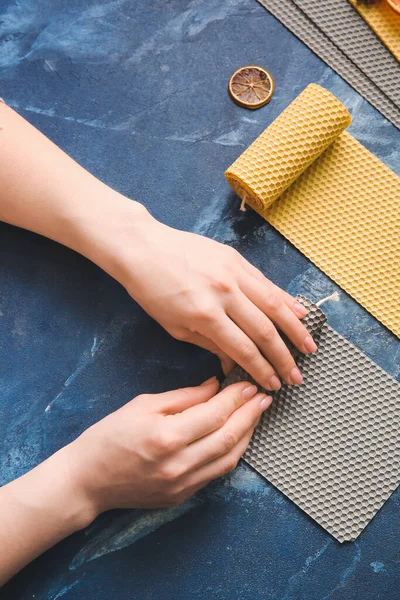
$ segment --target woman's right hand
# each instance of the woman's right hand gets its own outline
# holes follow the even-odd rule
[[[60,540],[87,526],[103,511],[114,508],[149,508],[173,506],[182,502],[210,481],[232,470],[245,450],[262,413],[271,404],[271,397],[257,393],[256,387],[244,382],[231,385],[218,394],[218,381],[214,378],[197,387],[182,389],[154,395],[141,395],[88,429],[81,436],[21,477],[0,488],[0,512],[4,518],[0,524],[0,586],[28,563]]]
[[[70,473],[73,473],[75,490],[88,501],[96,514],[112,508],[149,508],[173,506],[181,503],[209,482],[234,469],[245,450],[262,413],[271,404],[271,397],[258,393],[256,387],[244,382],[231,385],[218,393],[218,381],[214,378],[197,387],[176,390],[154,395],[147,394],[139,396],[91,427],[69,446]]]

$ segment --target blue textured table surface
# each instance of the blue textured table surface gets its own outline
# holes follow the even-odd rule
[[[336,285],[253,212],[239,213],[239,202],[224,180],[224,170],[263,129],[311,82],[318,82],[336,94],[352,112],[354,123],[349,130],[391,168],[400,172],[400,133],[254,0],[68,0],[0,0],[0,96],[98,177],[125,194],[144,203],[157,218],[173,226],[201,233],[234,246],[288,292],[299,292],[316,299],[337,289]],[[105,514],[86,530],[71,537],[31,564],[2,590],[0,598],[54,600],[152,599],[398,600],[400,596],[400,494],[397,490],[356,542],[341,545],[284,496],[243,463],[233,474],[213,484],[181,507],[153,513],[124,511]],[[118,284],[81,256],[35,234],[0,224],[0,341],[1,387],[0,392],[1,484],[17,477],[78,435],[84,428],[138,394],[198,383],[219,370],[216,360],[207,353],[174,341],[130,299]],[[400,377],[399,341],[343,292],[340,301],[326,306],[330,323],[393,376]],[[237,67],[255,62],[270,70],[277,84],[272,103],[253,113],[234,105],[226,92],[228,78]]]

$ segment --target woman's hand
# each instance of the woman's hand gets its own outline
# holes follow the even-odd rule
[[[156,395],[142,395],[86,430],[79,438],[50,457],[31,471],[0,489],[0,586],[25,565],[57,542],[74,532],[89,525],[101,511],[121,507],[164,507],[179,504],[209,482],[233,469],[246,448],[263,411],[271,404],[271,397],[257,393],[256,387],[242,382],[228,387],[218,394],[218,381],[214,378],[198,387],[183,389]]]
[[[301,352],[314,352],[317,346],[299,320],[307,313],[294,299],[269,281],[233,249],[201,236],[176,230],[158,222],[139,204],[115,192],[85,171],[7,106],[0,103],[0,219],[18,226],[27,228],[58,241],[85,255],[117,279],[142,306],[152,316],[176,338],[197,344],[218,354],[226,371],[236,361],[265,389],[279,389],[281,377],[286,383],[299,384],[303,379],[277,330],[283,331]]]
[[[284,332],[297,348],[304,353],[312,352],[318,349],[300,319],[308,313],[295,299],[272,283],[234,249],[202,236],[173,229],[156,221],[147,212],[139,217],[140,229],[136,223],[134,233],[130,230],[129,219],[114,238],[120,267],[116,277],[126,288],[134,299],[175,338],[196,344],[215,353],[220,357],[225,372],[229,371],[234,361],[238,363],[263,387],[270,390],[280,389],[280,378],[290,384],[301,384],[302,377],[288,349],[277,330]]]
[[[209,482],[234,469],[245,450],[262,413],[270,405],[272,398],[257,392],[257,387],[245,382],[235,384],[218,393],[218,381],[214,378],[197,387],[181,389],[156,395],[141,395],[87,430],[70,447],[70,472],[74,474],[74,488],[87,498],[96,513],[113,508],[142,508],[163,507],[180,504]]]

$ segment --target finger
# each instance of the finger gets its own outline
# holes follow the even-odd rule
[[[192,387],[182,388],[158,394],[154,396],[155,400],[154,407],[156,412],[167,415],[177,414],[187,410],[189,408],[206,402],[215,396],[219,388],[219,382],[215,376],[196,387]]]
[[[181,413],[171,417],[172,422],[172,426],[176,432],[177,436],[188,444],[222,427],[226,422],[232,413],[249,400],[254,397],[257,392],[257,387],[247,382],[240,382],[227,387],[207,402],[193,406]]]
[[[253,278],[247,278],[240,283],[241,289],[248,299],[252,301],[264,314],[268,316],[271,320],[293,343],[301,352],[306,353],[315,352],[317,347],[311,336],[305,327],[283,300],[279,287],[277,292],[272,288],[266,294],[264,286]]]
[[[220,359],[223,372],[226,375],[231,371],[235,364],[235,362],[224,352],[210,340],[204,336],[198,333],[191,333],[186,340],[188,342],[203,348],[209,351],[218,356],[219,360]]]
[[[242,293],[236,295],[234,303],[227,310],[228,314],[231,318],[254,342],[265,357],[272,365],[276,370],[280,377],[288,384],[298,384],[302,383],[302,377],[291,354],[271,320],[254,304]]]
[[[221,367],[224,374],[226,376],[230,373],[235,366],[236,365],[235,361],[226,355],[227,357],[227,359],[225,360],[221,360]]]
[[[287,347],[280,336],[272,321],[252,302],[242,293],[237,293],[231,306],[227,307],[228,316],[239,326],[256,345],[265,357],[272,365],[283,379],[288,383],[301,383],[301,375],[294,374],[294,370],[298,371],[294,360]]]
[[[208,335],[213,336],[213,341],[217,344],[238,364],[246,371],[264,388],[268,390],[278,390],[281,386],[280,382],[273,367],[264,357],[257,346],[239,326],[231,319],[226,314],[213,324],[213,331]]]
[[[191,471],[200,467],[230,452],[248,432],[252,428],[257,424],[261,415],[270,405],[272,401],[271,397],[260,393],[235,411],[230,416],[224,426],[210,434],[194,442],[182,450],[179,454],[179,462],[184,465]]]
[[[253,265],[244,259],[245,264],[242,263],[245,272],[253,277],[261,283],[265,289],[265,294],[272,293],[276,295],[280,295],[283,301],[294,314],[300,319],[304,318],[308,314],[308,310],[291,295],[277,286],[272,282],[258,269]]]
[[[192,472],[185,480],[185,488],[187,492],[186,497],[188,497],[206,485],[211,481],[220,477],[232,471],[236,468],[238,462],[246,450],[250,441],[254,431],[254,427],[251,427],[242,438],[238,444],[228,453],[205,465],[196,471]]]

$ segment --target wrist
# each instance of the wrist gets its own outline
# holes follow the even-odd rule
[[[133,259],[140,260],[140,256],[145,256],[146,252],[145,248],[150,242],[153,228],[160,224],[154,219],[143,205],[124,196],[102,184],[96,180],[95,190],[91,191],[90,198],[86,197],[78,214],[72,214],[69,225],[71,241],[68,245],[93,262],[126,287],[127,262],[131,263]]]
[[[76,445],[76,440],[63,448],[51,457],[49,466],[56,479],[61,474],[62,482],[59,487],[60,495],[63,499],[62,502],[65,522],[68,528],[70,533],[83,529],[92,523],[92,522],[101,512],[96,505],[92,498],[87,494],[85,489],[82,485],[80,474],[82,466],[82,455]]]
[[[76,484],[74,460],[71,461],[71,446],[67,446],[26,474],[4,486],[0,490],[0,513],[3,517],[0,530],[0,546],[3,550],[0,554],[0,586],[29,562],[55,544],[75,532],[90,524],[98,513]]]
[[[54,533],[58,532],[57,538],[61,539],[89,525],[98,516],[95,508],[79,487],[76,475],[78,471],[76,464],[78,459],[74,457],[72,443],[60,450],[26,474],[6,486],[7,494],[10,502],[14,505],[17,512],[38,524],[45,521]]]

